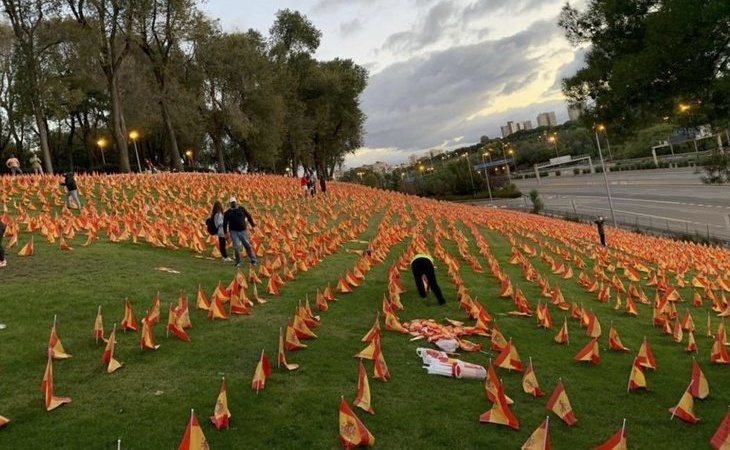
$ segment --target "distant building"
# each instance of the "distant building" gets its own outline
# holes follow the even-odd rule
[[[552,127],[557,126],[557,120],[555,112],[546,112],[544,113],[540,113],[537,118],[538,127]]]
[[[363,169],[370,170],[374,172],[383,174],[392,172],[393,169],[391,165],[384,162],[378,161],[372,164],[362,166]]]
[[[533,129],[532,122],[529,120],[522,122],[522,129],[525,130],[531,130]]]
[[[501,129],[503,139],[504,138],[518,131],[520,131],[524,129],[519,122],[517,124],[513,121],[508,121],[506,126],[502,126]]]
[[[569,120],[572,121],[576,121],[580,119],[584,112],[584,108],[582,104],[578,103],[573,105],[568,105],[568,112]]]

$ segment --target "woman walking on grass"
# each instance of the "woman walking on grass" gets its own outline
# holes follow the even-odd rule
[[[230,262],[231,260],[227,254],[227,242],[226,235],[224,229],[224,216],[221,201],[216,201],[213,206],[211,217],[215,226],[217,230],[217,234],[219,246],[219,250],[221,254],[223,262]]]

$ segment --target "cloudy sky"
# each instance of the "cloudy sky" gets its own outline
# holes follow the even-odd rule
[[[478,141],[481,135],[500,136],[500,126],[508,120],[536,122],[536,114],[555,110],[559,123],[567,119],[565,101],[560,92],[560,78],[571,75],[582,65],[584,50],[571,48],[557,25],[557,17],[565,0],[208,0],[203,7],[229,31],[253,28],[267,33],[277,10],[287,8],[301,11],[324,33],[317,57],[321,59],[350,58],[370,71],[369,85],[362,97],[362,108],[367,115],[365,147],[345,160],[350,167],[379,160],[394,163],[404,162],[411,153],[422,154],[429,149],[448,149]],[[581,7],[584,0],[570,2]]]

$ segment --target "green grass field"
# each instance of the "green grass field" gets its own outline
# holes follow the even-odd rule
[[[359,340],[370,327],[388,288],[387,271],[412,243],[412,232],[419,228],[429,250],[436,231],[445,250],[461,264],[459,273],[471,296],[478,299],[495,318],[504,336],[513,340],[525,365],[530,356],[545,397],[536,399],[522,392],[520,374],[497,369],[521,426],[518,432],[495,424],[479,424],[479,415],[491,408],[481,381],[452,379],[426,374],[415,351],[427,341],[410,342],[410,336],[384,331],[381,345],[392,377],[387,383],[372,379],[372,364],[366,361],[375,416],[352,408],[376,438],[376,449],[519,448],[548,414],[554,449],[590,448],[601,444],[620,428],[625,417],[629,448],[705,448],[730,405],[730,367],[709,364],[712,340],[704,336],[708,305],[691,307],[692,287],[678,289],[686,301],[677,307],[682,318],[689,307],[697,326],[698,359],[712,390],[707,400],[694,402],[699,424],[691,426],[671,417],[667,409],[675,405],[689,382],[692,356],[679,344],[651,325],[652,308],[640,304],[638,318],[613,310],[613,301],[603,305],[576,283],[578,268],[570,281],[557,277],[539,255],[528,259],[551,286],[559,285],[568,303],[579,302],[596,312],[602,326],[600,366],[578,364],[572,356],[590,340],[576,321],[550,304],[555,326],[549,331],[537,327],[535,319],[509,316],[513,301],[499,297],[500,285],[477,246],[471,227],[489,243],[490,251],[514,285],[522,289],[533,309],[542,298],[538,286],[525,280],[521,267],[507,263],[513,248],[508,239],[527,242],[555,258],[554,249],[590,252],[592,229],[571,223],[408,198],[335,183],[328,196],[309,202],[292,196],[264,201],[266,189],[256,191],[247,198],[255,218],[271,213],[271,220],[284,220],[288,211],[296,211],[314,223],[313,212],[333,209],[329,232],[360,210],[365,232],[347,238],[321,262],[284,285],[279,296],[266,295],[266,279],[259,289],[267,304],[254,306],[252,316],[237,316],[225,321],[211,321],[193,306],[199,284],[209,295],[220,280],[227,285],[236,273],[231,264],[199,257],[185,249],[173,250],[129,242],[110,243],[102,231],[97,242],[85,248],[83,232],[68,242],[75,250],[64,253],[35,232],[35,255],[24,258],[17,256],[19,246],[8,250],[9,267],[0,270],[0,337],[0,413],[12,422],[0,431],[0,449],[53,448],[83,449],[114,448],[119,438],[124,449],[177,449],[193,407],[211,448],[338,448],[338,400],[353,400],[357,384],[357,361],[353,356],[366,346]],[[296,305],[307,297],[313,302],[317,289],[336,284],[340,276],[355,265],[364,243],[384,233],[377,228],[385,221],[408,228],[365,277],[365,282],[350,294],[337,294],[305,350],[287,353],[288,360],[302,366],[294,372],[275,369],[263,392],[251,391],[251,379],[262,348],[275,365],[279,329],[294,315]],[[140,351],[138,333],[119,333],[115,357],[126,365],[114,374],[107,374],[101,361],[104,346],[91,339],[96,309],[101,304],[106,332],[122,319],[124,298],[131,299],[139,321],[158,291],[162,300],[162,322],[154,328],[158,351]],[[436,272],[449,304],[439,307],[433,297],[419,299],[408,271],[400,273],[407,290],[400,298],[406,309],[398,313],[402,322],[420,318],[468,320],[459,306],[455,285],[441,261]],[[46,362],[46,347],[54,315],[58,316],[57,331],[71,359],[53,362],[56,395],[73,397],[72,403],[46,413],[40,386]],[[181,289],[191,301],[191,343],[164,337],[168,303],[175,302]],[[645,335],[653,347],[659,370],[646,372],[649,391],[626,393],[627,378],[635,355]],[[544,407],[560,376],[579,422],[570,428]],[[230,429],[217,431],[210,423],[222,375],[227,378],[229,407],[232,414]],[[609,231],[609,242],[616,242],[615,256],[648,257],[636,254],[633,234]],[[469,338],[484,345],[485,353],[461,353],[460,359],[484,365],[495,356],[486,338]],[[607,350],[608,329],[612,321],[631,353],[614,353]],[[565,314],[569,317],[570,345],[561,347],[553,341]],[[180,208],[205,207],[210,197],[189,195]],[[463,250],[474,256],[486,273],[476,273],[462,257]],[[727,269],[728,253],[716,251],[714,264]],[[182,272],[175,274],[154,270],[162,265]],[[639,284],[652,299],[653,292],[644,279]],[[31,236],[22,228],[19,245]],[[6,217],[19,217],[12,206]],[[701,250],[687,247],[700,260]],[[685,276],[690,280],[698,269],[692,268]],[[586,258],[589,275],[594,262]],[[713,329],[720,323],[713,313]],[[458,247],[462,235],[467,246]]]

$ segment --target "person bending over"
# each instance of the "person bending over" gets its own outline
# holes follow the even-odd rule
[[[424,282],[424,277],[428,284],[428,288],[434,293],[440,305],[444,305],[446,302],[441,291],[436,279],[435,272],[435,268],[432,256],[425,254],[416,254],[411,262],[411,268],[414,276],[416,287],[421,298],[426,298],[428,292],[427,287]]]

